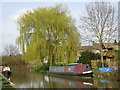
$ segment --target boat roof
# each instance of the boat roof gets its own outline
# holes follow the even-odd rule
[[[67,64],[70,65],[77,65],[81,63],[69,63],[71,64]]]

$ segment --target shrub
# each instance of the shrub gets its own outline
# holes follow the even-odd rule
[[[48,71],[49,70],[49,66],[37,66],[33,68],[32,67],[32,72],[37,72],[44,71]]]
[[[100,54],[96,53],[98,54],[96,54],[90,51],[84,51],[82,52],[81,53],[81,57],[79,57],[79,61],[84,64],[88,64],[91,65],[91,60],[101,59],[99,58],[101,58]]]

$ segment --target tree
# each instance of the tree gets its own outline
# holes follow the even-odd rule
[[[9,44],[10,45],[6,45],[4,48],[2,55],[5,56],[15,56],[20,54],[18,49],[15,45]]]
[[[18,21],[18,26],[20,34],[21,35],[17,38],[17,42],[20,47],[21,45],[23,59],[27,61],[37,60],[41,60],[39,61],[42,62],[46,59],[47,59],[49,64],[52,65],[57,64],[55,63],[65,62],[67,63],[74,62],[77,54],[78,47],[80,43],[79,35],[77,31],[77,29],[75,25],[75,20],[69,15],[68,10],[61,5],[56,5],[58,6],[47,8],[38,8],[32,11],[33,12],[29,11],[27,13],[20,17],[20,18]]]
[[[115,9],[109,4],[111,3],[99,2],[95,2],[91,3],[87,5],[86,6],[86,12],[87,16],[84,16],[80,18],[81,23],[80,26],[84,31],[83,30],[84,34],[82,33],[84,36],[83,36],[85,40],[89,41],[87,42],[99,43],[100,47],[101,57],[102,63],[102,67],[104,67],[103,62],[103,50],[104,46],[103,43],[108,43],[112,42],[113,39],[114,41],[117,36],[117,17],[115,13]]]
[[[91,60],[95,60],[100,59],[101,55],[100,57],[100,54],[96,53],[96,54],[90,51],[83,51],[82,53],[81,51],[81,56],[79,57],[79,61],[84,64],[90,64],[91,66]]]

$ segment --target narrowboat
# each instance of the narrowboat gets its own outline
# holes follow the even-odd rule
[[[67,75],[80,76],[93,76],[93,72],[91,70],[90,66],[87,64],[73,63],[71,64],[66,65],[68,66],[55,66],[49,67],[49,73],[51,73],[63,75]]]

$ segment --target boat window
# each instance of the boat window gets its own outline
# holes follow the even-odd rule
[[[88,66],[85,67],[88,68]]]

